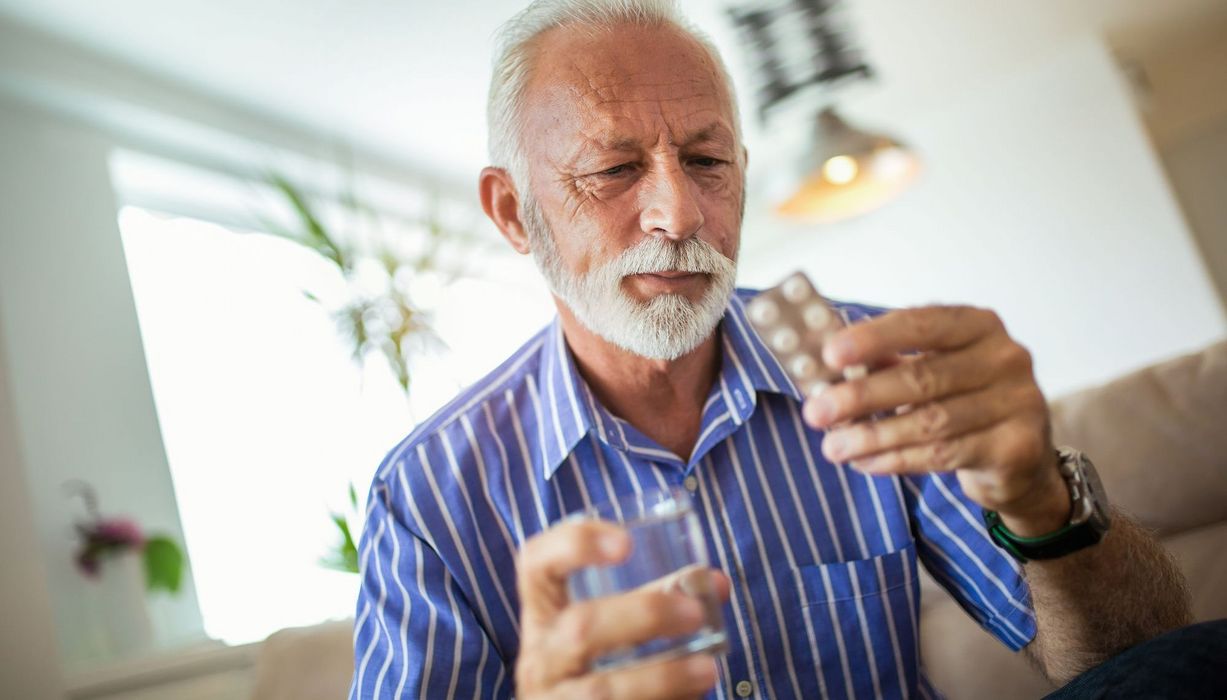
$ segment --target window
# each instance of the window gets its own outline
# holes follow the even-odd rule
[[[448,348],[420,358],[414,369],[410,406],[388,367],[374,362],[361,370],[325,309],[302,292],[338,290],[344,285],[339,271],[313,252],[284,239],[257,233],[242,233],[202,220],[164,215],[130,205],[121,209],[120,224],[154,395],[206,632],[228,643],[256,642],[277,629],[353,615],[358,577],[324,568],[319,563],[338,537],[328,511],[346,509],[347,482],[354,482],[362,499],[380,459],[413,426],[414,418],[422,419],[511,353],[553,315],[550,300],[528,260],[497,254],[482,268],[442,289],[424,289],[418,301],[433,312],[435,329]]]

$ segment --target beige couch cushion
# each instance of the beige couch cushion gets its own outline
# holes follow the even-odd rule
[[[263,642],[256,664],[253,700],[334,700],[347,697],[354,666],[352,641],[353,620],[339,620],[309,627],[284,629],[272,634]]]
[[[1104,386],[1078,392],[1053,402],[1052,415],[1055,442],[1082,448],[1094,460],[1112,502],[1134,516],[1143,525],[1165,535],[1227,519],[1227,341],[1221,341],[1200,352],[1155,365],[1124,376]]]
[[[1185,532],[1162,540],[1163,544],[1177,559],[1186,578],[1191,596],[1194,619],[1200,621],[1227,618],[1227,520]]]
[[[979,700],[985,698],[1004,700],[1040,698],[1055,689],[1044,676],[1032,667],[1022,654],[1013,653],[983,629],[944,592],[933,594],[936,584],[921,596],[926,599],[920,622],[921,658],[929,679],[950,700]]]

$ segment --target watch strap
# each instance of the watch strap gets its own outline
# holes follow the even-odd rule
[[[992,540],[1022,563],[1032,560],[1043,560],[1059,558],[1097,543],[1102,539],[1102,533],[1089,522],[1068,525],[1052,533],[1036,537],[1025,537],[1014,534],[1006,527],[997,512],[986,509],[982,511],[985,524]]]

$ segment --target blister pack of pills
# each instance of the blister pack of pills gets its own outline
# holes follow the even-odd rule
[[[796,272],[774,287],[763,291],[748,304],[748,315],[751,323],[802,393],[807,395],[837,381],[865,376],[866,368],[861,365],[850,367],[840,372],[826,365],[822,358],[822,348],[828,337],[847,325],[845,317],[820,295],[804,273]]]

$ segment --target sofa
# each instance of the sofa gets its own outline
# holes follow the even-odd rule
[[[1068,395],[1051,402],[1055,442],[1080,447],[1095,460],[1112,503],[1155,533],[1178,561],[1188,582],[1197,621],[1227,617],[1227,340],[1198,352],[1135,371],[1107,384]],[[1041,697],[1054,688],[1018,654],[1013,654],[980,629],[927,575],[921,582],[921,660],[934,684],[952,700],[993,697],[1003,700]],[[254,697],[260,700],[307,700],[344,697],[353,668],[350,652],[351,621],[339,621],[314,627],[279,631],[266,640],[257,659]]]

